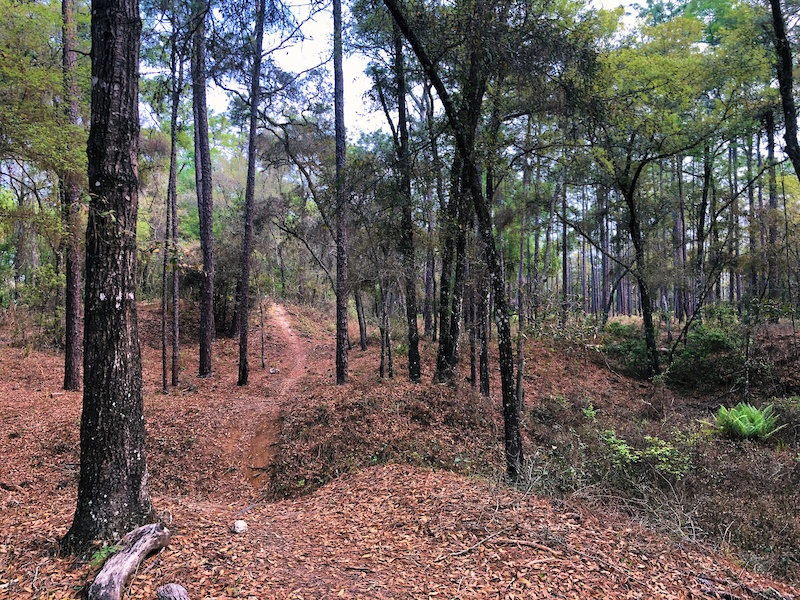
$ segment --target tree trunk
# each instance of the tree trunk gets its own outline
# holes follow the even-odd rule
[[[748,187],[748,225],[749,275],[748,296],[752,299],[758,297],[758,251],[759,223],[755,201],[755,194],[753,182],[754,173],[753,168],[753,140],[752,135],[749,135],[747,141],[747,155],[746,159]]]
[[[179,279],[177,265],[178,256],[177,247],[177,134],[181,92],[183,85],[183,58],[178,51],[177,21],[174,5],[170,17],[173,30],[170,59],[171,67],[171,80],[170,157],[166,206],[166,214],[162,282],[162,392],[167,393],[167,308],[169,296],[168,287],[168,272],[171,272],[172,295],[171,328],[172,341],[171,348],[172,385],[177,387],[179,380]]]
[[[464,126],[448,92],[415,32],[411,29],[396,0],[384,0],[385,4],[413,49],[426,73],[436,89],[455,137],[457,152],[461,158],[467,187],[471,193],[490,276],[495,295],[495,316],[497,324],[504,423],[504,438],[507,476],[514,482],[522,475],[523,453],[518,412],[516,406],[514,383],[514,365],[508,306],[503,274],[501,270],[490,211],[484,196],[474,153],[474,131]],[[469,107],[477,113],[485,88],[478,82],[469,82],[478,84],[472,89],[464,91],[464,95],[472,98],[473,105]]]
[[[491,310],[490,293],[486,272],[482,272],[480,276],[478,285],[479,287],[478,320],[479,342],[479,385],[480,393],[485,397],[490,397],[489,365],[490,325],[490,314]]]
[[[336,286],[336,384],[345,384],[348,380],[348,280],[346,228],[347,208],[347,193],[345,183],[346,149],[346,137],[344,117],[344,91],[342,29],[342,11],[341,0],[333,0],[334,80],[335,144],[336,177],[335,192],[336,202],[336,259],[337,263]]]
[[[451,322],[453,307],[453,276],[455,256],[456,234],[459,213],[458,204],[461,200],[460,186],[462,165],[461,158],[457,154],[453,160],[451,171],[451,192],[445,212],[439,220],[443,238],[443,250],[441,264],[441,275],[439,280],[438,343],[436,368],[433,381],[442,382],[452,381],[454,376],[449,359],[452,354]]]
[[[81,382],[81,345],[80,316],[81,305],[80,240],[80,195],[79,174],[67,171],[61,176],[63,197],[62,212],[66,233],[65,244],[65,352],[63,389],[75,391],[79,390]],[[69,123],[77,126],[79,122],[78,90],[76,80],[76,55],[75,48],[77,33],[75,18],[74,0],[62,0],[63,30],[63,72],[65,96],[65,106]]]
[[[241,256],[240,284],[237,297],[237,313],[239,317],[239,364],[237,385],[242,386],[247,385],[249,374],[248,350],[249,316],[250,261],[252,250],[252,239],[256,162],[256,142],[258,122],[258,111],[261,89],[260,81],[266,0],[258,0],[255,29],[255,39],[252,58],[248,147],[248,164],[246,180],[244,216],[244,229]]]
[[[395,73],[397,88],[399,144],[400,190],[402,197],[402,211],[400,248],[402,256],[405,284],[409,379],[413,382],[419,382],[421,377],[419,347],[419,338],[417,318],[416,279],[414,240],[414,227],[412,215],[411,170],[409,147],[409,136],[407,118],[405,72],[402,36],[395,24],[393,31],[395,56]]]
[[[179,58],[178,79],[178,85],[173,89],[171,125],[171,146],[169,183],[170,193],[168,194],[171,208],[171,222],[172,230],[171,234],[172,246],[171,268],[172,298],[172,386],[178,386],[180,376],[180,309],[180,282],[178,264],[179,253],[178,242],[177,178],[177,122],[181,91],[183,87],[183,56]]]
[[[777,57],[775,69],[778,79],[784,117],[784,128],[785,150],[792,163],[796,176],[800,179],[800,146],[798,142],[797,113],[794,97],[793,78],[793,64],[791,48],[787,35],[785,23],[780,0],[770,0],[772,16],[775,48]]]
[[[200,239],[203,267],[200,295],[199,354],[199,377],[209,377],[212,372],[212,347],[215,336],[214,313],[214,267],[213,244],[213,195],[211,158],[207,112],[205,54],[205,16],[208,8],[206,4],[201,2],[196,7],[192,60],[192,81],[195,141],[195,170],[200,228]]]
[[[646,255],[639,217],[632,188],[624,193],[629,212],[629,230],[635,253],[636,268],[633,272],[639,289],[646,347],[649,355],[648,374],[655,377],[660,371],[658,350],[656,342],[652,298],[647,277]]]
[[[149,490],[146,463],[141,359],[138,335],[136,303],[138,183],[137,155],[139,130],[138,95],[140,21],[138,3],[134,0],[95,1],[92,13],[92,119],[87,147],[89,184],[92,191],[86,237],[86,279],[83,407],[80,430],[81,448],[77,505],[73,523],[63,541],[65,549],[76,552],[85,549],[96,539],[113,539],[150,519],[153,512]]]
[[[363,303],[360,289],[356,288],[353,293],[354,297],[359,328],[360,347],[362,351],[366,351],[368,346],[366,320],[363,307]]]
[[[768,295],[770,300],[776,301],[780,300],[780,291],[777,261],[778,256],[777,239],[777,211],[778,207],[776,174],[775,143],[774,135],[776,127],[772,111],[767,111],[765,118],[765,125],[767,132],[768,172],[768,204],[769,208],[767,218],[767,273]]]
[[[432,234],[432,226],[429,221],[428,228],[428,234],[424,284],[425,296],[423,311],[424,333],[428,339],[433,335],[433,316],[434,294],[435,261],[433,248],[433,244],[430,238]]]

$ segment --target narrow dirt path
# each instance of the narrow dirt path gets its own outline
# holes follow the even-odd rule
[[[259,421],[255,428],[255,432],[244,458],[244,463],[249,482],[256,488],[263,488],[269,481],[273,471],[273,465],[280,439],[281,428],[280,409],[293,392],[300,377],[307,371],[307,354],[294,330],[284,307],[273,303],[270,308],[268,317],[274,321],[278,346],[282,348],[280,365],[282,369],[271,368],[271,373],[280,380],[277,386],[277,396],[272,399],[271,406],[259,416]]]

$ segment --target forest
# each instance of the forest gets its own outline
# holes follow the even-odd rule
[[[795,598],[800,577],[800,339],[796,323],[800,306],[800,157],[796,103],[797,6],[778,0],[656,0],[614,8],[573,0],[362,0],[298,3],[269,0],[0,0],[0,446],[10,461],[0,477],[5,513],[0,541],[0,597],[185,598],[187,591],[156,587],[174,581],[195,597],[428,597]],[[102,575],[125,560],[141,525],[161,535],[123,574]],[[391,527],[411,531],[406,554],[390,555]],[[307,559],[324,568],[319,578],[297,573]],[[293,543],[266,541],[277,522]],[[425,577],[404,563],[412,548]],[[306,530],[283,514],[305,515]]]

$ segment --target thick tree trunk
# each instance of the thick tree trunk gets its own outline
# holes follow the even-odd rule
[[[463,300],[466,274],[467,270],[467,206],[461,204],[456,235],[456,245],[455,268],[452,291],[452,304],[450,314],[449,336],[450,342],[449,352],[446,359],[448,364],[449,373],[453,375],[457,372],[459,359],[462,316],[463,318]]]
[[[81,381],[81,342],[80,317],[81,303],[80,243],[80,197],[81,193],[78,173],[67,171],[62,176],[62,213],[66,231],[65,244],[65,352],[63,389],[75,391],[80,389]],[[75,20],[74,0],[62,0],[63,30],[63,67],[64,87],[66,100],[65,106],[69,123],[77,126],[79,122],[78,90],[76,80],[76,55],[75,48],[77,33],[77,26]]]
[[[261,88],[260,81],[266,0],[259,0],[257,8],[251,75],[250,104],[248,143],[248,164],[246,180],[244,216],[244,230],[241,255],[241,273],[237,299],[237,313],[239,317],[239,364],[237,385],[242,386],[247,385],[249,374],[248,350],[249,316],[250,261],[252,250],[252,237],[255,188],[256,154],[256,142],[258,122],[258,107],[260,100]]]
[[[140,17],[136,0],[94,1],[92,14],[92,118],[88,146],[88,180],[92,192],[86,238],[86,278],[83,411],[81,421],[80,476],[76,511],[72,525],[63,542],[66,549],[74,551],[83,550],[95,539],[115,539],[150,519],[153,512],[149,491],[146,465],[141,363],[135,298],[137,267],[136,231],[138,207],[138,178],[137,159],[139,128],[138,95]]]
[[[199,354],[199,377],[209,377],[212,372],[212,347],[215,336],[214,313],[214,267],[213,244],[213,195],[211,158],[207,112],[205,54],[205,28],[204,23],[207,7],[205,3],[201,2],[196,7],[192,60],[192,81],[195,141],[195,170],[200,228],[200,238],[203,267],[200,295]]]

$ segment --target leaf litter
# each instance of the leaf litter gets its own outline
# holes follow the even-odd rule
[[[299,309],[287,308],[290,331],[282,327],[273,307],[268,332],[268,369],[255,371],[248,389],[236,388],[235,342],[222,339],[215,345],[217,370],[211,379],[192,378],[194,349],[184,344],[182,387],[161,395],[157,344],[143,344],[149,457],[154,505],[171,519],[171,545],[143,563],[127,587],[124,598],[154,598],[157,587],[173,581],[186,587],[191,598],[665,598],[781,599],[797,597],[798,590],[742,568],[700,545],[667,537],[615,512],[574,501],[542,500],[489,478],[440,468],[466,453],[446,445],[475,445],[470,455],[497,462],[485,442],[497,434],[496,417],[474,422],[474,437],[457,434],[458,424],[474,416],[478,405],[459,417],[450,401],[442,414],[413,402],[390,415],[379,415],[367,426],[385,430],[377,448],[396,438],[396,454],[416,464],[354,464],[348,472],[328,473],[306,495],[283,500],[262,474],[287,477],[291,446],[313,405],[346,411],[349,402],[369,402],[370,393],[386,384],[374,381],[374,355],[354,356],[352,384],[337,388],[331,380],[332,345]],[[57,555],[57,543],[70,524],[77,486],[78,434],[81,394],[60,391],[60,355],[14,348],[4,339],[0,348],[0,507],[0,598],[81,598],[96,573],[89,564]],[[252,464],[264,442],[277,448],[265,464]],[[446,459],[424,460],[424,453],[436,439]],[[277,418],[281,423],[265,435],[279,438],[258,440],[259,427]],[[421,398],[448,396],[438,386],[425,385]],[[247,532],[235,535],[230,527],[237,518],[247,522]],[[426,433],[413,457],[413,437]],[[318,465],[305,476],[325,471]],[[144,309],[144,322],[155,317]],[[354,456],[368,449],[355,446]],[[339,452],[328,439],[328,451]]]

